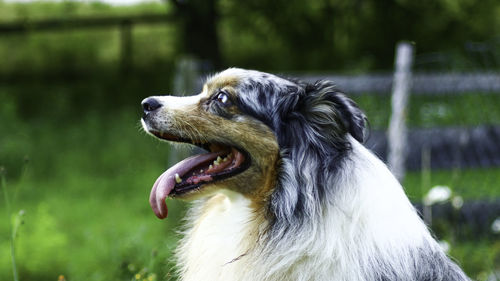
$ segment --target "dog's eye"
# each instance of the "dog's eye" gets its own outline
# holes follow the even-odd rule
[[[216,100],[220,103],[226,106],[230,105],[231,103],[231,102],[228,96],[225,92],[221,91],[216,95]]]

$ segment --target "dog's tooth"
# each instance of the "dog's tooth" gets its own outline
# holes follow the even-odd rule
[[[209,170],[213,168],[213,165],[209,165],[209,169],[208,167]]]
[[[176,183],[181,183],[182,181],[182,180],[177,172],[175,175],[175,179]]]
[[[215,166],[219,165],[222,161],[222,159],[219,155],[216,160],[213,162]]]
[[[203,173],[205,171],[202,169],[201,168],[200,173]]]

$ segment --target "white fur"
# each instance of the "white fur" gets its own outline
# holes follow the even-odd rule
[[[255,240],[251,235],[256,232],[249,227],[252,219],[252,213],[249,200],[237,193],[225,190],[206,201],[198,202],[194,210],[190,227],[177,250],[177,256],[182,267],[181,272],[182,280],[242,280],[243,276],[238,277],[241,273],[241,262],[233,261],[248,251],[250,241]],[[208,209],[205,205],[210,205],[210,200],[219,202]]]
[[[352,147],[351,155],[341,173],[328,181],[337,188],[339,193],[322,208],[322,213],[314,220],[300,226],[298,235],[277,241],[258,236],[266,226],[265,220],[251,210],[249,200],[237,193],[224,191],[208,200],[197,202],[190,218],[190,226],[176,253],[181,266],[181,278],[185,281],[214,280],[225,281],[247,280],[269,281],[296,280],[369,281],[378,279],[369,272],[374,263],[389,261],[394,265],[391,270],[403,277],[414,268],[410,250],[425,243],[438,251],[438,246],[408,200],[401,186],[383,163],[353,138],[349,137]],[[314,167],[305,165],[303,169],[311,169]]]
[[[197,95],[179,97],[177,96],[155,96],[147,98],[148,99],[153,98],[157,100],[161,103],[163,108],[162,110],[182,110],[189,106],[192,106],[198,104],[201,98],[207,94],[203,92]],[[141,102],[143,103],[147,100],[145,99]]]

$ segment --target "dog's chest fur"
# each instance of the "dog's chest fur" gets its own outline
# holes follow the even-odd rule
[[[186,233],[177,250],[177,257],[181,266],[181,272],[182,280],[188,281],[195,280],[247,280],[242,269],[248,262],[248,255],[249,249],[255,246],[257,232],[250,226],[255,226],[255,218],[249,206],[251,202],[239,194],[231,192],[215,195],[206,201],[196,203],[191,215],[191,227]]]

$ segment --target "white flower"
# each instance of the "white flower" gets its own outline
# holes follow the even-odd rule
[[[423,200],[424,204],[430,206],[436,203],[443,202],[449,199],[451,195],[451,189],[447,186],[442,186],[439,185],[432,187],[426,195],[425,195]]]
[[[438,243],[442,250],[446,253],[448,253],[450,249],[450,244],[445,240],[440,240]]]
[[[464,202],[463,198],[460,196],[454,196],[451,201],[452,206],[456,209],[458,210],[459,209],[463,206]]]
[[[494,222],[493,222],[491,226],[491,230],[496,234],[500,234],[500,217],[497,217]]]

